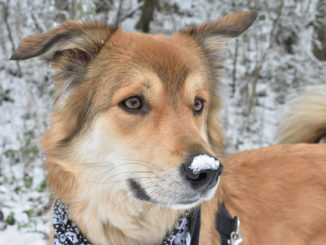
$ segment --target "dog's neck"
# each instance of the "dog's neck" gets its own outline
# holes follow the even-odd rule
[[[52,169],[51,173],[57,173],[62,179],[61,183],[67,186],[60,186],[59,190],[69,190],[73,189],[75,193],[62,192],[54,191],[63,201],[69,210],[69,215],[85,236],[94,244],[106,245],[127,244],[143,244],[141,245],[159,244],[168,232],[173,228],[175,223],[178,219],[186,211],[180,210],[176,210],[145,203],[133,198],[128,195],[126,191],[110,189],[106,194],[102,194],[103,188],[96,188],[96,184],[84,183],[80,183],[76,184],[74,178],[68,173],[63,170],[60,166],[48,163],[48,168],[55,168],[56,172]],[[56,177],[49,175],[50,188],[57,188],[53,184],[51,187],[51,179]]]
[[[124,192],[116,193],[115,197],[104,197],[97,200],[93,198],[86,202],[72,203],[69,206],[69,212],[72,217],[85,235],[95,244],[159,244],[167,233],[173,226],[178,218],[182,215],[182,211],[178,211],[138,202],[134,200],[130,200]]]

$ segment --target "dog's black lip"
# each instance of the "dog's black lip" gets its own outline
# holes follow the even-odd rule
[[[144,201],[150,201],[151,199],[148,195],[145,190],[138,182],[131,178],[129,180],[128,178],[128,183],[131,190],[135,196],[137,198]]]

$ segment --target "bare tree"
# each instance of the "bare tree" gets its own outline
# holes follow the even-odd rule
[[[158,1],[156,0],[144,0],[144,4],[142,8],[142,13],[140,18],[137,24],[136,25],[136,29],[140,30],[146,33],[148,33],[150,29],[149,27],[152,20],[154,11],[158,4]]]
[[[318,39],[314,41],[313,46],[313,52],[316,57],[320,60],[325,61],[326,59],[326,4],[325,0],[319,0],[317,6],[317,13],[314,27],[317,38]]]
[[[12,53],[14,53],[15,49],[16,49],[12,34],[12,32],[8,21],[9,17],[9,8],[10,0],[7,0],[6,3],[2,2],[0,2],[0,6],[1,4],[3,8],[3,20],[5,24],[8,35],[8,38],[11,44]],[[19,76],[17,77],[22,77],[22,73],[20,65],[18,61],[15,61],[17,69],[17,71],[15,75]]]

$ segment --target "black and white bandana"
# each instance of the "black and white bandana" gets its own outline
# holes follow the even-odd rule
[[[91,245],[91,244],[82,234],[79,229],[76,225],[71,219],[68,214],[68,209],[63,203],[61,200],[57,199],[54,205],[52,215],[52,222],[54,229],[54,234],[53,245]]]
[[[54,205],[52,215],[52,221],[54,229],[54,234],[53,245],[92,245],[83,235],[79,229],[69,216],[68,209],[61,200],[57,199]],[[179,219],[174,228],[165,238],[160,245],[198,245],[199,241],[200,221],[200,208],[194,210],[191,214],[186,212],[184,216]]]

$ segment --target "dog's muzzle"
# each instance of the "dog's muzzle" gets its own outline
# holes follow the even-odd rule
[[[192,189],[199,192],[203,192],[209,190],[214,187],[215,187],[218,181],[219,176],[223,173],[223,165],[214,157],[209,154],[201,154],[189,157],[186,162],[182,164],[180,170],[183,177],[190,185]]]

